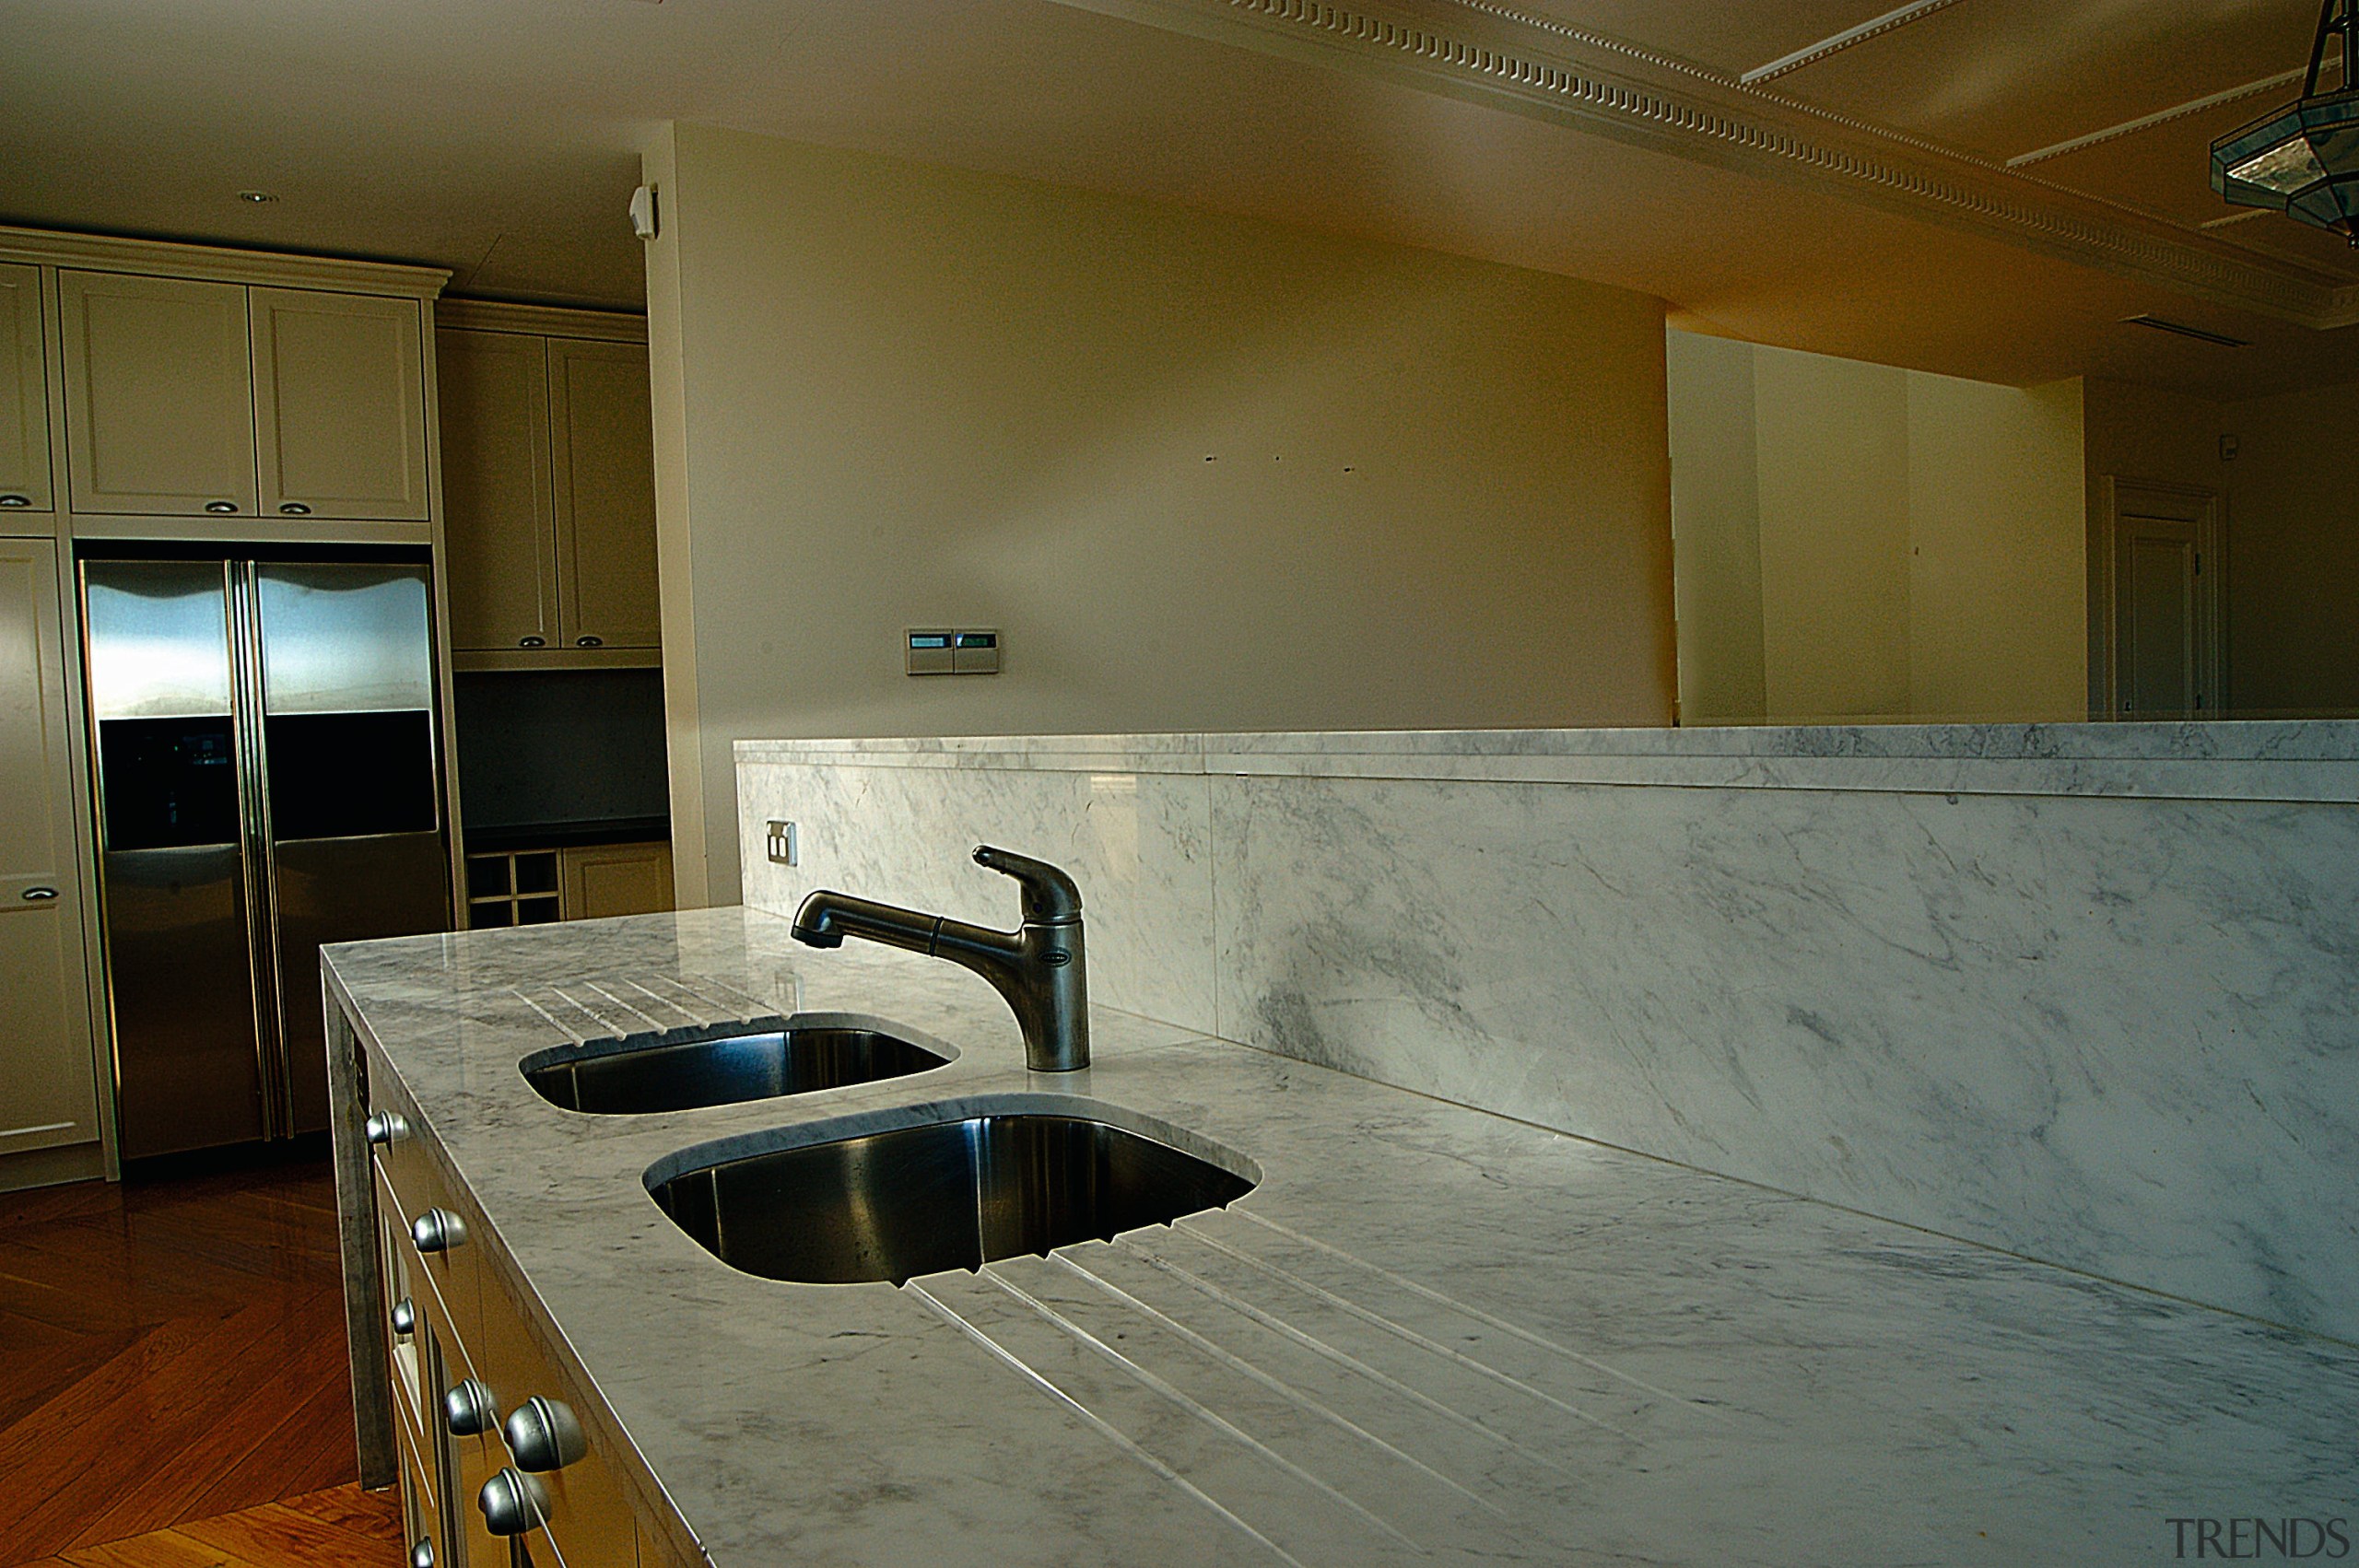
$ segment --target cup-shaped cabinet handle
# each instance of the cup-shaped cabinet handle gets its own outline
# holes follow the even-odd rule
[[[510,1466],[499,1470],[483,1485],[476,1501],[490,1534],[503,1538],[521,1536],[543,1526],[550,1505],[546,1489],[537,1478]]]
[[[531,649],[546,647],[546,638],[536,635],[519,638],[518,646],[522,649]]]
[[[219,515],[235,514],[240,509],[235,502],[228,500],[213,500],[205,503],[204,509],[205,512]]]
[[[529,1472],[551,1472],[581,1459],[588,1451],[586,1437],[574,1414],[564,1402],[536,1396],[527,1399],[510,1413],[501,1433],[518,1469]]]
[[[491,1429],[498,1418],[497,1402],[492,1390],[478,1379],[469,1377],[449,1389],[444,1396],[445,1424],[452,1435],[461,1437],[478,1435]]]
[[[417,1323],[415,1307],[411,1298],[405,1297],[398,1301],[391,1310],[390,1320],[393,1331],[398,1337],[407,1339],[415,1333]]]
[[[364,1123],[364,1138],[370,1145],[381,1147],[406,1137],[408,1129],[405,1120],[399,1113],[387,1111],[371,1114]]]
[[[429,1255],[445,1253],[464,1241],[464,1227],[458,1216],[440,1208],[431,1208],[418,1217],[410,1229],[414,1245],[420,1253]]]
[[[430,1537],[420,1537],[411,1547],[408,1559],[411,1568],[434,1568],[435,1559],[434,1548]]]
[[[18,509],[28,508],[31,505],[29,496],[17,493],[0,494],[0,508]]]

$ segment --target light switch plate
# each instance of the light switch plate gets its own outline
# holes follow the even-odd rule
[[[798,827],[794,822],[772,820],[768,822],[767,856],[770,862],[787,866],[796,866],[799,860]]]
[[[909,628],[906,633],[906,673],[910,675],[946,674],[954,673],[953,657],[953,641],[956,634],[949,628]]]
[[[953,673],[960,674],[997,673],[1000,667],[999,636],[995,629],[969,628],[953,632]]]

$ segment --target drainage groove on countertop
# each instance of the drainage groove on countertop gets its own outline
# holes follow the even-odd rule
[[[572,1044],[733,1023],[778,1014],[778,1005],[708,975],[660,976],[646,977],[599,976],[508,990]]]
[[[1695,1436],[1694,1417],[1715,1428],[1727,1417],[1593,1355],[1256,1213],[1234,1210],[1120,1237],[910,1282],[905,1290],[994,1358],[1276,1560],[1308,1568],[1380,1562],[1564,1561],[1567,1551],[1611,1545],[1581,1537],[1583,1494],[1617,1475],[1647,1468],[1650,1431],[1668,1420]]]

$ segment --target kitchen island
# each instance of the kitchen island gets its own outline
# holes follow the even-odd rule
[[[1492,1115],[1101,1006],[1085,1073],[1027,1074],[1014,1019],[984,981],[942,962],[869,947],[821,953],[794,944],[778,915],[722,909],[331,948],[327,972],[364,1470],[392,1480],[400,1422],[435,1410],[414,1341],[390,1333],[378,1208],[397,1202],[407,1159],[447,1197],[469,1266],[430,1274],[454,1323],[513,1314],[560,1387],[495,1389],[502,1400],[562,1391],[616,1504],[549,1531],[566,1564],[797,1564],[1931,1563],[2144,1562],[2194,1556],[2205,1529],[2312,1533],[2358,1512],[2359,1349]],[[1102,1241],[894,1284],[790,1284],[736,1272],[672,1224],[646,1179],[699,1144],[732,1155],[845,1133],[1020,1109],[1072,1109],[1189,1149],[1255,1183],[1231,1206]],[[636,1117],[581,1115],[545,1102],[518,1070],[524,1057],[585,1041],[762,1017],[877,1020],[956,1059],[935,1071],[824,1093]],[[503,1441],[498,1426],[455,1444],[437,1505],[465,1526]],[[402,1117],[401,1141],[372,1151],[362,1141],[362,1108]],[[411,1416],[386,1390],[411,1376]]]

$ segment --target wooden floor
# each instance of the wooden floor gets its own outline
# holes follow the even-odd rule
[[[324,1161],[0,1195],[0,1566],[71,1563],[76,1568],[393,1568],[405,1560],[392,1496],[359,1492],[356,1480],[331,1178]]]

